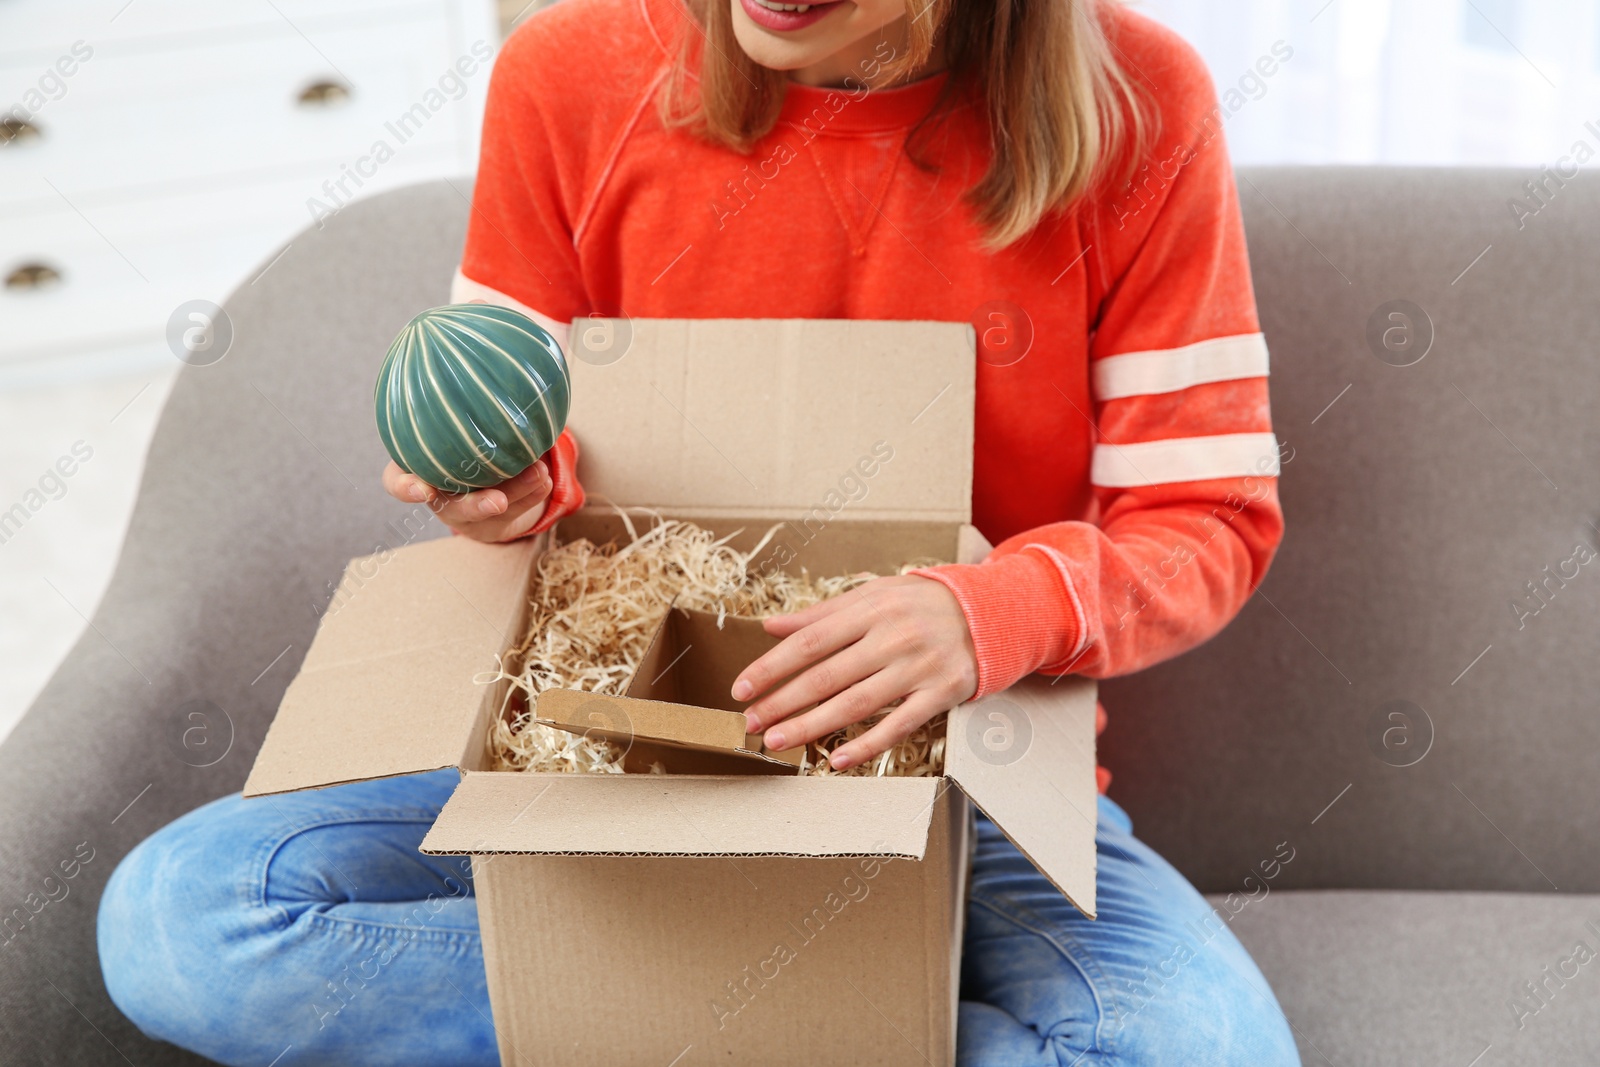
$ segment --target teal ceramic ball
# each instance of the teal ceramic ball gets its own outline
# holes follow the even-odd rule
[[[412,319],[391,344],[375,387],[375,405],[379,433],[390,455],[401,468],[437,488],[453,491],[493,486],[520,473],[551,448],[564,427],[570,404],[570,379],[565,357],[552,335],[528,316],[504,307],[484,304],[458,304],[429,309]]]

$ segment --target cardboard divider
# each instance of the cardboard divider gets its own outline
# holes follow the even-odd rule
[[[673,607],[664,614],[623,696],[562,689],[548,690],[536,698],[535,715],[539,723],[582,735],[602,738],[624,747],[623,770],[632,773],[796,773],[802,765],[803,749],[770,755],[763,750],[759,736],[746,734],[742,709],[748,703],[733,700],[730,686],[744,666],[777,643],[756,619],[725,617],[719,626],[715,614]]]
[[[745,702],[734,700],[731,694],[732,682],[748,664],[777,645],[780,639],[766,633],[760,618],[726,616],[719,626],[715,613],[675,607],[665,617],[656,645],[656,660],[663,661],[659,667],[650,662],[643,663],[627,689],[628,695],[660,700],[671,700],[737,715],[742,727]]]
[[[637,738],[667,740],[690,746],[732,751],[742,748],[745,737],[743,716],[735,713],[660,700],[623,697],[554,688],[539,695],[535,704],[536,721],[575,733],[625,741]]]
[[[747,749],[743,715],[695,706],[570,690],[556,689],[540,694],[534,707],[538,723],[611,742],[623,748],[623,769],[627,773],[705,774],[795,774],[798,768],[790,762]]]
[[[935,778],[716,776],[467,772],[422,843],[422,852],[441,855],[504,853],[551,855],[820,856],[893,856],[921,859],[926,849],[934,803],[945,783]]]

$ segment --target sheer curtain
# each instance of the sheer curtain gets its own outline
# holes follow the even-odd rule
[[[1166,22],[1193,43],[1205,57],[1224,100],[1235,105],[1226,128],[1235,160],[1250,163],[1365,163],[1547,165],[1600,152],[1600,0],[1135,0],[1131,7]]]

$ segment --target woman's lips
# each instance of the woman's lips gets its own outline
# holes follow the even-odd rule
[[[765,29],[776,32],[790,32],[810,26],[825,16],[844,0],[828,0],[828,2],[812,4],[804,11],[781,11],[765,5],[759,0],[741,0],[742,7],[753,22]]]

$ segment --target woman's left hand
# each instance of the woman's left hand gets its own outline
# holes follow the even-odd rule
[[[879,712],[904,697],[903,701],[863,735],[831,752],[830,762],[837,770],[863,763],[891,748],[935,715],[962,703],[976,692],[978,670],[974,645],[964,616],[954,595],[940,582],[916,575],[879,578],[798,612],[765,619],[765,631],[784,640],[747,666],[731,687],[734,700],[759,698],[745,709],[749,733],[765,732],[764,745],[774,751],[800,746]],[[819,705],[801,716],[794,713],[813,704]],[[771,693],[773,684],[795,675]]]

